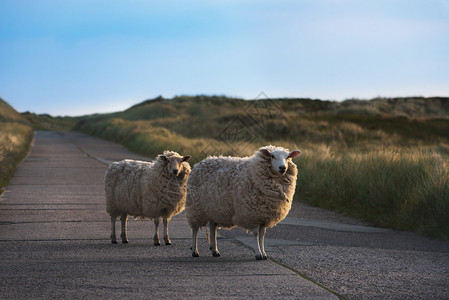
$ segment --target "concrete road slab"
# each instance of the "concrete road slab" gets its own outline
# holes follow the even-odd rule
[[[321,228],[330,230],[339,231],[353,232],[380,233],[389,232],[390,230],[383,228],[375,228],[377,227],[359,225],[345,224],[337,222],[332,222],[317,220],[306,220],[297,218],[287,217],[279,224],[291,225],[305,227]]]
[[[338,297],[352,299],[449,299],[449,243],[417,234],[372,227],[364,222],[295,202],[287,219],[267,231],[266,249],[271,261],[256,261],[250,248],[254,242],[254,238],[240,229],[220,230],[219,247],[222,257],[216,258],[211,256],[204,228],[199,233],[199,259],[190,256],[190,231],[184,213],[174,217],[169,226],[173,246],[154,246],[152,240],[154,226],[150,220],[129,220],[128,225],[129,244],[109,244],[110,218],[105,212],[104,202],[103,177],[107,164],[126,158],[149,159],[130,153],[118,145],[78,133],[38,132],[30,155],[19,167],[13,179],[0,200],[0,289],[2,298],[119,298],[126,297],[149,298],[267,298],[290,299],[334,299]],[[120,227],[117,219],[117,232]]]
[[[239,246],[230,241],[222,244],[235,250],[233,256],[218,259],[209,257],[195,259],[178,252],[185,247],[149,247],[145,245],[107,245],[98,242],[66,241],[60,242],[23,243],[10,246],[10,249],[21,247],[25,248],[24,252],[28,254],[18,257],[13,254],[1,253],[9,258],[0,271],[3,280],[2,292],[4,296],[20,295],[24,298],[86,298],[121,298],[126,297],[151,298],[262,298],[294,299],[304,297],[318,299],[330,298],[312,283],[305,280],[302,284],[292,284],[298,277],[295,273],[268,261],[258,262],[250,259],[245,251],[238,251]],[[53,253],[50,257],[47,252]]]
[[[291,266],[303,274],[323,285],[350,299],[364,298],[369,299],[448,299],[449,291],[449,256],[447,252],[431,252],[407,250],[384,249],[364,247],[360,248],[337,246],[309,246],[302,246],[278,247],[283,252],[275,257],[281,263]]]
[[[148,159],[131,153],[118,145],[77,133],[37,132],[32,150],[29,156],[19,167],[14,178],[0,199],[0,284],[1,298],[23,299],[28,298],[122,298],[126,297],[149,298],[222,298],[337,299],[336,295],[311,281],[305,279],[292,270],[272,261],[256,261],[251,251],[244,245],[232,238],[219,237],[220,249],[224,255],[218,259],[211,256],[204,228],[200,233],[199,246],[200,258],[191,258],[191,232],[184,213],[174,217],[169,225],[172,245],[153,246],[154,225],[148,220],[129,220],[128,225],[129,244],[111,244],[109,239],[110,229],[110,218],[105,212],[103,177],[108,163],[126,158]],[[117,231],[121,228],[117,220]]]

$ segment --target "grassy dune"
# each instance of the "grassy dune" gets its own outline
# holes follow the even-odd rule
[[[338,102],[303,99],[269,99],[253,101],[222,97],[197,96],[168,99],[158,98],[146,101],[122,112],[82,117],[74,129],[120,143],[140,154],[154,156],[166,149],[172,149],[183,154],[191,154],[193,164],[209,155],[250,155],[262,145],[273,144],[302,149],[304,153],[297,161],[300,173],[295,199],[369,221],[378,226],[421,232],[432,236],[449,239],[449,132],[449,98],[414,98],[376,99],[369,101],[352,100]]]
[[[324,146],[320,149],[306,150],[300,162],[301,177],[297,194],[297,198],[313,205],[331,209],[344,214],[366,220],[378,226],[420,232],[445,239],[449,239],[449,181],[449,174],[448,155],[436,152],[432,147],[409,148],[411,149],[398,148],[378,149],[364,152],[352,151],[335,153],[328,147]]]
[[[143,102],[122,112],[94,115],[76,118],[18,113],[4,101],[0,99],[0,188],[5,186],[12,176],[17,165],[27,155],[33,135],[33,129],[65,131],[73,129],[120,143],[134,152],[153,157],[168,148],[191,156],[194,164],[209,155],[250,155],[261,146],[268,144],[281,145],[290,149],[299,148],[304,154],[295,162],[299,165],[300,174],[294,199],[369,221],[377,226],[421,232],[434,237],[449,239],[449,111],[449,98],[410,98],[376,99],[369,101],[352,100],[338,102],[303,99],[268,99],[249,101],[234,98],[201,96],[191,97],[185,96],[172,99],[157,98]]]
[[[24,159],[28,152],[33,138],[33,130],[29,122],[20,114],[7,104],[4,100],[0,98],[0,193],[2,192],[2,188],[6,186],[13,175],[17,165]]]
[[[54,117],[45,114],[39,115],[27,112],[20,114],[0,97],[0,195],[2,191],[2,188],[6,186],[12,177],[17,166],[25,157],[29,151],[33,136],[34,130],[43,130],[68,131],[72,129],[79,119],[72,117]]]
[[[21,115],[30,123],[34,130],[40,130],[47,131],[45,130],[58,131],[70,131],[74,126],[77,122],[79,118],[75,117],[54,117],[50,115],[46,114],[38,114],[27,112],[25,112]]]

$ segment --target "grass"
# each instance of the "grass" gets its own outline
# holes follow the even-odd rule
[[[250,156],[253,145],[246,142],[231,149],[225,142],[216,140],[211,138],[188,138],[162,127],[156,127],[145,121],[129,121],[117,118],[85,122],[80,122],[75,129],[91,135],[103,138],[123,145],[134,152],[145,156],[154,157],[168,149],[176,151],[184,155],[193,155],[189,163],[196,163],[208,155],[215,154],[232,155],[236,151]]]
[[[18,164],[24,159],[28,152],[33,138],[33,129],[27,120],[10,106],[4,100],[0,98],[0,194],[2,193],[3,189],[10,181]]]
[[[21,116],[4,102],[0,102],[0,135],[2,148],[0,166],[3,187],[12,175],[16,164],[25,156],[32,138],[32,127],[41,130],[76,130],[119,143],[139,154],[154,157],[168,148],[184,155],[192,155],[191,164],[195,163],[210,155],[250,155],[261,146],[268,144],[281,145],[291,149],[298,148],[304,152],[296,161],[300,170],[295,199],[367,221],[377,226],[419,232],[438,238],[449,239],[449,102],[448,98],[386,98],[363,101],[356,99],[338,102],[304,99],[268,99],[253,101],[215,96],[184,96],[171,99],[158,98],[145,101],[122,112],[71,118],[25,113]]]
[[[376,99],[369,101],[350,100],[338,102],[303,99],[284,99],[248,101],[233,98],[198,96],[169,99],[159,98],[143,102],[125,111],[112,114],[97,115],[81,118],[74,129],[120,143],[135,152],[152,157],[166,149],[172,149],[181,153],[192,155],[192,164],[210,155],[250,155],[262,145],[273,144],[302,149],[304,153],[297,161],[300,171],[295,199],[368,221],[377,226],[420,232],[437,238],[449,239],[449,165],[449,99],[439,98],[412,98]]]
[[[366,220],[378,226],[420,232],[428,235],[449,240],[449,176],[448,155],[436,151],[431,148],[415,148],[409,149],[399,148],[377,149],[366,152],[353,151],[349,152],[333,152],[330,147],[323,146],[318,149],[304,151],[303,157],[299,160],[300,170],[300,180],[296,195],[296,199],[321,207],[328,208],[346,215]]]
[[[19,113],[0,97],[0,194],[13,176],[18,164],[24,159],[29,151],[34,134],[34,130],[43,130],[66,131],[71,130],[78,120],[78,118],[66,117],[53,117],[49,115],[37,115],[33,113],[26,112],[22,114]]]
[[[29,112],[25,112],[21,115],[30,123],[34,130],[40,130],[44,131],[48,130],[55,131],[70,131],[76,124],[79,118],[75,117],[54,117],[47,114],[39,114],[39,115]]]

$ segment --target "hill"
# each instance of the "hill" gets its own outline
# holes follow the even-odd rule
[[[38,115],[31,112],[19,113],[5,101],[0,98],[0,195],[3,189],[12,177],[17,166],[25,157],[29,151],[33,136],[34,130],[68,131],[72,129],[77,122],[79,118],[67,117],[54,117],[47,114],[42,114]]]
[[[191,163],[195,163],[209,155],[250,155],[262,145],[273,144],[304,151],[298,160],[300,172],[295,199],[369,221],[378,226],[417,231],[442,238],[449,238],[449,142],[449,98],[384,98],[367,101],[351,100],[339,102],[304,99],[262,99],[253,101],[216,96],[184,96],[171,99],[157,98],[145,101],[121,112],[81,117],[74,129],[120,143],[135,152],[152,157],[168,149],[192,155]]]
[[[20,114],[0,98],[0,164],[1,186],[5,186],[11,177],[17,164],[25,157],[33,137],[33,129],[44,130],[77,130],[123,144],[134,152],[153,157],[168,148],[192,156],[192,164],[210,155],[250,155],[262,145],[271,144],[281,145],[291,149],[300,149],[304,152],[297,161],[300,172],[295,199],[365,220],[379,226],[419,232],[449,240],[449,98],[384,98],[367,101],[354,99],[340,102],[305,99],[263,99],[251,101],[217,96],[183,96],[171,99],[157,98],[144,101],[124,111],[107,114],[98,114],[75,118],[33,114],[28,112]]]
[[[0,195],[3,187],[7,185],[9,181],[12,177],[19,162],[24,159],[28,152],[33,138],[33,130],[30,123],[19,113],[0,97]]]
[[[100,115],[89,116],[80,120],[74,128],[88,133],[122,142],[121,133],[126,135],[126,144],[131,143],[130,148],[141,153],[153,156],[163,149],[140,148],[130,137],[130,133],[122,131],[127,128],[135,133],[144,132],[150,135],[154,132],[164,131],[164,136],[177,140],[176,146],[164,137],[161,147],[165,142],[181,151],[189,151],[193,143],[197,149],[211,143],[222,153],[240,155],[251,154],[242,149],[242,145],[284,141],[297,145],[320,144],[333,145],[339,148],[372,146],[415,145],[449,143],[449,98],[411,98],[375,99],[370,101],[352,100],[338,102],[304,99],[265,99],[254,101],[214,96],[210,97],[204,96],[188,97],[184,96],[171,99],[158,98],[145,101],[122,112]],[[229,130],[237,130],[238,136],[229,135]],[[119,123],[121,130],[112,129]]]
[[[40,130],[63,131],[70,131],[75,126],[79,119],[78,117],[54,117],[50,115],[46,114],[39,114],[31,113],[27,111],[20,114],[30,123],[34,130]]]

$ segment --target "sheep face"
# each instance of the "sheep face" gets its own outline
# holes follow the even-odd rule
[[[173,174],[174,176],[178,176],[180,172],[181,172],[183,167],[182,163],[189,160],[191,156],[179,156],[171,155],[173,156],[160,155],[160,157],[165,163],[167,170],[168,174]]]
[[[276,149],[272,151],[270,151],[267,149],[260,149],[260,151],[266,158],[271,160],[271,165],[274,171],[275,172],[280,174],[283,175],[287,172],[288,166],[288,160],[292,158],[294,158],[300,155],[301,151],[300,150],[296,150],[289,152],[280,149]]]

